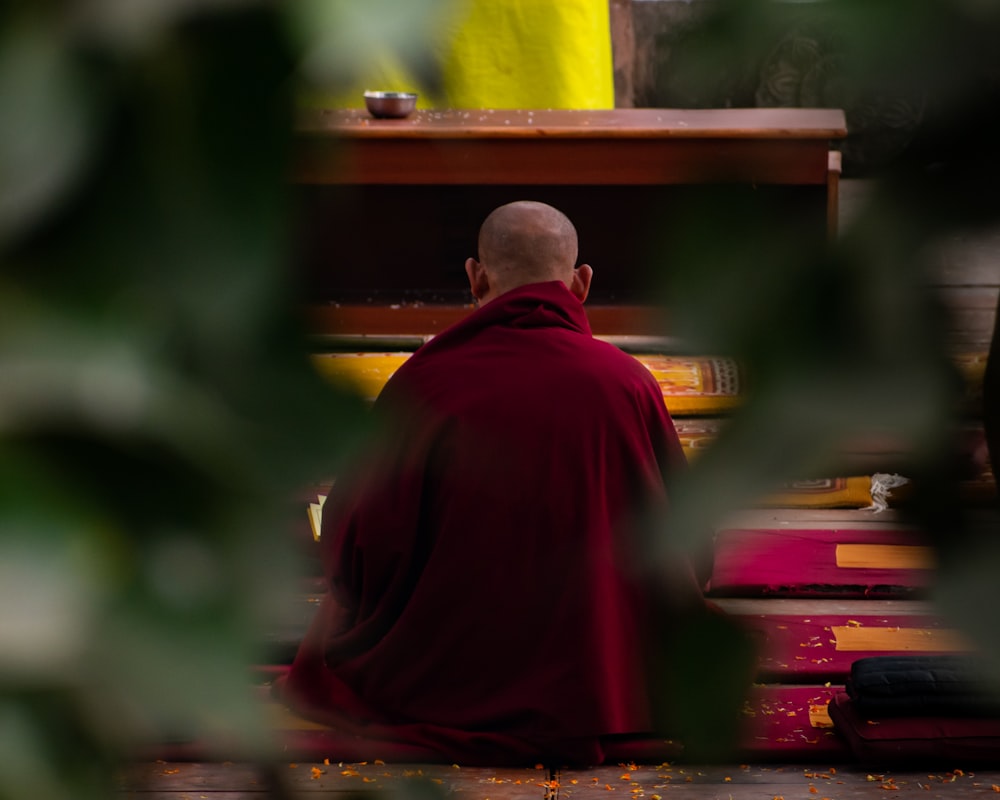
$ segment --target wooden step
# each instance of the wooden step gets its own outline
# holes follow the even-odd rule
[[[901,653],[928,654],[968,651],[972,648],[962,635],[938,615],[930,604],[911,600],[758,598],[714,597],[711,602],[737,619],[756,637],[760,650],[759,679],[792,683],[846,680],[852,661],[868,656]],[[283,625],[266,632],[261,644],[269,664],[290,664],[321,599],[321,594],[302,594],[288,611]]]
[[[874,771],[827,759],[811,763],[737,763],[706,765],[677,764],[624,764],[583,769],[512,769],[423,764],[345,764],[283,760],[267,766],[244,763],[152,762],[129,765],[120,771],[118,796],[146,800],[259,800],[264,797],[339,796],[367,796],[379,790],[400,797],[457,797],[469,800],[606,800],[617,797],[651,800],[673,797],[679,800],[808,800],[885,800],[902,796],[919,796],[920,800],[964,800],[968,798],[994,798],[1000,781],[1000,770],[991,769],[938,771],[925,769]]]
[[[827,712],[827,705],[837,693],[843,691],[843,685],[820,684],[793,686],[776,684],[754,686],[745,706],[745,728],[741,738],[743,759],[751,760],[834,761],[849,760],[849,752],[845,742],[837,736]]]
[[[929,586],[935,564],[934,554],[921,531],[870,526],[854,528],[726,528],[717,532],[714,542],[714,562],[709,591],[712,596],[855,597],[886,597],[916,595]]]
[[[757,674],[760,680],[796,683],[833,681],[842,683],[849,675],[852,661],[869,656],[905,653],[912,654],[931,654],[972,651],[972,645],[961,633],[946,623],[930,605],[916,601],[753,599],[724,598],[714,601],[727,613],[741,621],[756,637],[760,651]]]

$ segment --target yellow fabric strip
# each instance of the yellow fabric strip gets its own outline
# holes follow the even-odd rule
[[[930,547],[904,545],[864,544],[841,544],[836,546],[836,566],[843,568],[930,570],[936,566],[933,551]]]
[[[811,726],[815,728],[833,728],[834,724],[829,715],[827,702],[822,704],[811,704],[809,707],[809,721]]]
[[[853,476],[855,477],[793,482],[785,490],[773,493],[764,498],[759,505],[775,507],[824,508],[863,508],[871,504],[871,480],[869,476]]]
[[[882,651],[889,652],[919,651],[936,653],[953,652],[966,652],[972,649],[965,639],[955,630],[894,627],[848,626],[832,626],[836,650],[840,652]]]
[[[336,383],[352,388],[368,400],[374,400],[392,375],[409,357],[409,353],[360,353],[352,354],[313,355],[313,362],[323,376]]]
[[[608,0],[473,0],[451,39],[442,60],[448,106],[455,108],[599,109],[615,107]]]

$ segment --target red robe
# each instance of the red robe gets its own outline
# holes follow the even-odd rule
[[[342,481],[325,506],[321,545],[329,592],[281,690],[283,698],[303,714],[373,740],[421,747],[445,761],[512,763],[551,759],[575,763],[600,763],[611,738],[651,731],[644,667],[648,602],[635,572],[624,566],[630,524],[641,506],[665,501],[663,475],[685,460],[656,381],[642,365],[613,346],[593,338],[582,306],[560,281],[523,286],[496,299],[427,343],[394,374],[375,405],[390,423],[374,460],[356,481]]]

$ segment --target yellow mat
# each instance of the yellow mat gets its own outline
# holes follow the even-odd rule
[[[313,356],[313,362],[321,374],[337,384],[352,388],[368,400],[374,401],[391,376],[409,357],[411,353],[346,353],[342,354],[318,354]]]
[[[730,358],[662,356],[637,356],[658,381],[668,409],[672,415],[713,415],[733,410],[739,402],[739,396],[744,389],[741,370],[735,361]]]
[[[782,489],[763,498],[755,505],[763,507],[816,508],[869,508],[875,501],[872,476],[865,475],[840,478],[788,482]],[[691,462],[715,441],[725,420],[716,418],[679,417],[674,420],[676,430],[686,457]],[[890,505],[906,490],[905,486],[886,493],[879,491],[880,498]]]
[[[702,451],[710,447],[717,437],[725,420],[716,418],[680,417],[674,419],[675,428],[685,454],[689,461],[696,457]]]
[[[867,508],[873,504],[872,483],[872,476],[854,476],[848,477],[789,482],[780,490],[769,495],[761,500],[759,505],[769,507],[822,508]]]
[[[736,408],[746,387],[741,367],[729,357],[636,356],[651,372],[659,383],[666,406],[675,420],[675,426],[686,456],[691,460],[714,442],[725,419],[718,419]],[[866,508],[884,501],[890,505],[904,503],[912,489],[908,486],[893,487],[890,492],[878,487],[873,494],[873,477],[864,475],[808,481],[792,482],[762,500],[759,505],[769,507],[826,508]],[[312,359],[319,372],[334,382],[352,387],[370,400],[374,400],[390,377],[411,354],[406,352],[391,353],[315,354]],[[980,476],[962,482],[963,499],[975,503],[994,500],[997,492],[995,479],[988,468]],[[973,354],[957,357],[956,361],[972,392],[981,380],[985,357]]]
[[[725,357],[698,356],[694,357],[649,355],[637,355],[637,359],[649,369],[660,385],[667,408],[674,417],[724,415],[736,409],[747,389],[744,370],[735,360]],[[409,357],[410,353],[350,353],[315,355],[315,362],[321,373],[335,380],[347,381],[368,398],[374,399],[394,371]],[[986,355],[981,353],[954,355],[954,361],[965,382],[967,396],[971,401],[980,396]]]
[[[927,546],[873,543],[856,543],[852,544],[842,543],[835,546],[835,562],[838,569],[898,570],[933,570],[937,566],[935,552],[933,548]]]

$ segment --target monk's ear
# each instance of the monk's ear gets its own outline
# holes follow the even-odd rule
[[[575,297],[582,303],[585,301],[589,293],[593,272],[592,268],[587,264],[583,264],[574,269],[572,280],[568,288]]]
[[[465,269],[469,282],[471,292],[474,298],[480,300],[488,294],[490,289],[489,279],[485,269],[482,264],[473,258],[467,258],[465,265]]]

